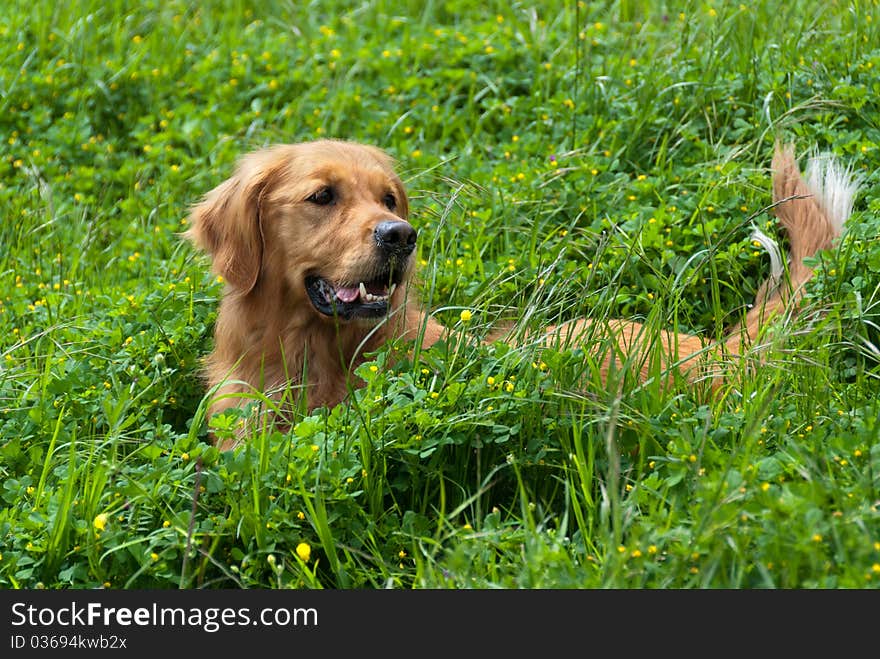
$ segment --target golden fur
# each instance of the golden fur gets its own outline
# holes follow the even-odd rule
[[[215,346],[206,363],[206,381],[214,391],[209,414],[244,403],[254,391],[275,395],[292,386],[308,409],[340,403],[358,382],[352,372],[368,353],[393,338],[420,339],[425,347],[442,338],[445,329],[420,309],[410,289],[415,231],[408,222],[408,199],[389,157],[377,148],[350,142],[323,140],[314,142],[271,147],[244,156],[232,176],[209,193],[193,208],[188,238],[211,255],[214,269],[227,283],[215,329]],[[786,282],[766,282],[745,319],[722,344],[708,342],[696,336],[662,332],[663,368],[676,368],[691,380],[720,377],[719,356],[738,353],[756,337],[761,326],[772,316],[793,307],[812,273],[802,260],[831,245],[845,218],[832,218],[802,178],[791,148],[777,148],[772,164],[775,211],[791,242],[789,277]],[[620,320],[608,325],[622,354],[638,358],[645,348],[640,323]],[[546,329],[548,340],[576,340],[591,321],[582,319]],[[601,365],[603,382],[615,356],[608,354]],[[648,377],[648,359],[642,359],[641,377]],[[357,290],[363,281],[369,289]]]

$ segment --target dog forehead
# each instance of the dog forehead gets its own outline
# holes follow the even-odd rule
[[[296,144],[292,154],[294,161],[313,171],[320,171],[330,173],[378,177],[382,175],[386,177],[394,173],[390,157],[377,147],[351,142],[328,140]]]
[[[367,168],[333,162],[329,162],[316,165],[304,173],[303,180],[320,182],[336,186],[356,188],[386,188],[392,180],[389,173],[377,168]]]
[[[328,141],[286,145],[263,152],[269,162],[275,161],[274,168],[278,169],[288,184],[313,179],[322,179],[329,182],[343,179],[354,179],[365,182],[391,178],[395,175],[388,162],[375,155],[365,146],[353,143],[336,143]],[[382,151],[375,149],[379,156],[384,156]]]

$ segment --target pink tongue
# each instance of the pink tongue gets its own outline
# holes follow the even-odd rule
[[[336,296],[340,301],[348,303],[357,300],[360,294],[359,287],[349,287],[345,288],[336,288]]]

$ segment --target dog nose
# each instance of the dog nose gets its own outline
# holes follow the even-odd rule
[[[408,222],[397,220],[391,221],[384,221],[378,224],[374,230],[374,236],[380,248],[387,253],[402,256],[407,256],[412,252],[415,246],[417,237],[417,232]]]

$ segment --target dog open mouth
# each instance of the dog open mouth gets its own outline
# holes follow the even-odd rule
[[[396,273],[389,273],[367,282],[360,281],[355,285],[334,284],[320,276],[312,275],[305,279],[306,290],[315,309],[326,316],[334,316],[344,320],[379,318],[386,315],[389,309],[389,301],[398,283],[395,279],[399,278]]]

